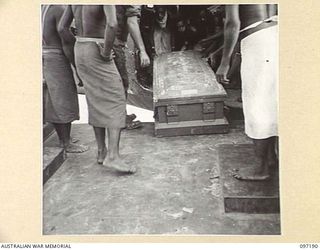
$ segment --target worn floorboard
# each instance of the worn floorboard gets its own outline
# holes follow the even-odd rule
[[[280,234],[280,214],[229,214],[224,212],[221,182],[218,157],[218,146],[222,144],[247,144],[251,141],[243,134],[242,130],[232,130],[227,134],[157,138],[153,134],[153,124],[145,124],[143,129],[128,131],[123,132],[120,146],[121,150],[127,161],[137,166],[138,170],[135,175],[124,175],[100,165],[96,164],[96,146],[92,128],[87,125],[77,125],[72,127],[72,136],[79,139],[83,143],[90,146],[90,150],[82,154],[69,154],[65,162],[43,187],[43,231],[45,235],[56,234],[60,235],[107,234],[235,234],[239,235],[256,234]],[[49,145],[54,146],[58,143],[56,138],[50,138]]]

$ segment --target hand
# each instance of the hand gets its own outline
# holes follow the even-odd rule
[[[187,50],[187,46],[185,45],[184,44],[180,50],[181,51],[186,51]]]
[[[79,75],[77,71],[78,70],[75,70],[77,78],[78,78],[78,85],[79,87],[83,87],[84,86],[82,80]]]
[[[83,87],[84,86],[82,80],[79,78],[78,86],[81,87]]]
[[[203,50],[203,48],[198,42],[193,48],[194,51],[202,52]]]
[[[150,61],[149,57],[145,51],[140,51],[140,55],[139,53],[140,59],[140,63],[141,67],[146,67],[150,65]]]
[[[112,51],[111,49],[110,53],[105,53],[105,51],[103,45],[104,44],[98,43],[97,44],[97,45],[99,49],[100,54],[103,59],[108,62],[113,60],[113,59],[115,56],[113,49]]]
[[[229,70],[229,65],[220,64],[219,68],[217,69],[216,76],[217,81],[222,84],[229,84],[230,80],[226,78],[228,77],[226,77]]]

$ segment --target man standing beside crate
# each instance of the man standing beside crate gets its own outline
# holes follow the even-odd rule
[[[57,29],[58,24],[65,8],[63,5],[42,5],[41,9],[42,13],[42,45],[43,67],[43,74],[48,91],[45,107],[45,120],[53,124],[59,138],[60,146],[64,148],[67,153],[81,153],[87,151],[88,147],[77,143],[73,143],[70,137],[71,127],[72,122],[79,119],[79,111],[77,91],[72,71],[71,64],[74,64],[74,58],[69,51],[73,51],[73,45],[68,44],[60,35]]]
[[[234,172],[234,177],[240,180],[247,180],[260,181],[270,179],[270,168],[277,163],[277,158],[275,152],[275,144],[278,134],[278,28],[276,16],[270,17],[269,11],[272,6],[263,4],[251,4],[249,5],[226,5],[226,13],[223,56],[219,67],[216,74],[218,82],[228,85],[229,81],[226,77],[229,69],[230,59],[239,36],[241,43],[241,53],[242,57],[241,68],[243,109],[245,120],[245,132],[249,137],[253,139],[256,154],[259,159],[259,165],[254,169],[239,169]]]
[[[142,39],[140,30],[138,22],[138,18],[141,13],[141,9],[140,5],[115,5],[118,25],[116,36],[113,48],[115,55],[115,63],[120,74],[127,98],[129,85],[129,80],[126,63],[126,56],[125,52],[128,34],[130,34],[139,52],[140,66],[142,67],[146,67],[150,64],[150,60],[146,52],[144,44]],[[137,117],[133,114],[129,115],[127,113],[126,118],[126,129],[133,129],[141,127],[142,123],[139,121],[133,121]]]
[[[75,5],[67,7],[63,15],[59,24],[59,29],[62,35],[66,37],[70,35],[70,26],[74,17],[76,27],[79,33],[75,45],[75,61],[79,75],[83,81],[88,106],[89,118],[89,124],[93,126],[97,144],[98,150],[97,162],[122,172],[133,173],[137,170],[134,166],[126,163],[119,153],[119,147],[121,131],[126,125],[126,103],[125,92],[120,75],[113,59],[112,49],[116,35],[117,27],[116,9],[114,5]],[[108,135],[108,149],[106,146],[106,131]]]

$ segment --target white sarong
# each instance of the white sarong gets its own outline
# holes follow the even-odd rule
[[[241,50],[242,60],[241,67],[243,108],[245,120],[245,132],[250,138],[257,139],[263,139],[278,135],[278,26],[276,25],[255,32],[241,40]]]

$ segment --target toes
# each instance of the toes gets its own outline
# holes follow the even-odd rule
[[[89,148],[90,147],[84,146],[83,146],[81,150],[81,153],[86,152]]]
[[[239,170],[240,169],[232,169],[228,171],[230,172],[229,173],[233,176],[233,175],[237,175]]]
[[[79,149],[80,153],[86,152],[89,148],[90,147],[84,146],[82,145]]]
[[[133,166],[130,167],[125,165],[117,168],[116,169],[121,172],[128,173],[132,174],[136,172],[136,168]]]
[[[261,176],[260,180],[269,180],[270,179],[270,175],[264,175],[266,176]]]
[[[72,144],[74,145],[71,145],[66,148],[66,152],[69,153],[81,153],[86,152],[89,148],[88,146],[80,145]]]
[[[136,173],[137,169],[133,166],[131,167],[129,172],[132,173]]]
[[[242,176],[238,174],[234,174],[233,177],[239,180],[243,180],[243,177]]]

